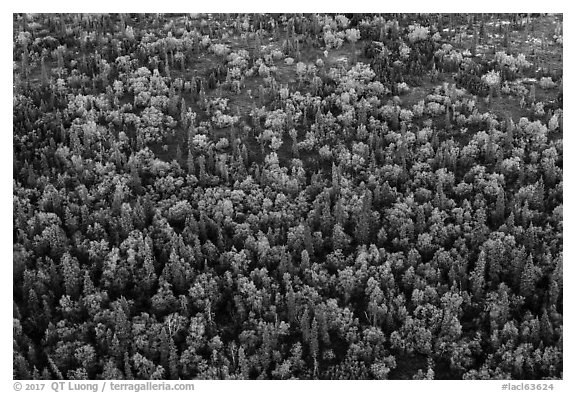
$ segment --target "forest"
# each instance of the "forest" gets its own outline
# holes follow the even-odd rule
[[[562,14],[13,14],[13,379],[119,380],[326,379],[563,379],[563,119]]]

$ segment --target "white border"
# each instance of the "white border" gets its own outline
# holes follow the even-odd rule
[[[12,369],[12,346],[10,340],[12,333],[12,255],[12,199],[9,191],[12,187],[12,137],[9,130],[12,120],[12,58],[12,12],[143,12],[181,12],[186,9],[195,12],[514,12],[523,11],[564,13],[564,42],[569,49],[574,49],[574,15],[567,2],[553,1],[459,1],[439,2],[423,1],[395,2],[388,0],[361,2],[336,0],[328,1],[292,0],[288,2],[276,2],[250,1],[234,2],[230,0],[214,2],[178,1],[144,4],[140,2],[124,2],[105,0],[81,2],[77,1],[43,1],[34,0],[23,2],[10,2],[2,4],[3,18],[1,40],[5,57],[1,63],[4,132],[0,133],[1,184],[5,185],[1,194],[2,224],[1,247],[5,269],[0,276],[0,286],[3,290],[0,313],[6,321],[0,327],[0,365],[0,391],[13,392]],[[435,381],[431,382],[413,381],[290,381],[286,383],[267,381],[197,381],[195,391],[268,391],[272,388],[280,392],[296,389],[328,389],[339,392],[369,389],[373,391],[410,389],[434,392],[457,391],[480,392],[501,390],[502,381]],[[574,351],[574,313],[569,306],[575,292],[570,282],[574,277],[574,247],[569,246],[576,230],[574,220],[575,206],[569,203],[564,207],[565,246],[564,250],[564,381],[554,381],[556,391],[576,390]],[[564,156],[564,200],[572,201],[576,199],[574,184],[575,155],[571,154],[575,147],[575,136],[570,128],[575,124],[571,110],[567,110],[565,114],[564,127],[566,131],[564,138],[565,151],[570,153]],[[564,52],[564,108],[573,108],[574,100],[572,95],[574,84],[572,68],[574,64],[573,50]]]

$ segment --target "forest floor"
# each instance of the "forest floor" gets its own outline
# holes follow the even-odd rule
[[[536,74],[521,81],[528,90],[535,83],[536,101],[545,103],[553,101],[561,89],[558,85],[550,89],[541,89],[536,80],[541,76],[562,75],[563,46],[556,42],[557,27],[562,21],[562,15],[546,15],[524,20],[526,26],[509,30],[507,45],[504,36],[505,27],[511,22],[504,17],[494,16],[484,24],[484,31],[476,48],[477,56],[486,56],[489,60],[497,51],[504,51],[515,56],[522,53],[537,66]],[[298,80],[295,64],[299,61],[312,65],[321,58],[327,68],[345,66],[358,62],[369,63],[362,50],[367,41],[361,40],[354,47],[347,41],[339,48],[324,52],[324,48],[310,45],[303,45],[299,59],[295,59],[294,64],[289,65],[283,60],[275,60],[273,65],[277,67],[274,77],[280,86],[289,86],[291,90],[299,90],[304,95],[311,87],[301,85]],[[240,125],[251,124],[250,113],[254,108],[265,106],[271,99],[260,96],[260,86],[264,86],[264,78],[257,74],[245,79],[245,87],[238,93],[218,87],[206,91],[206,98],[225,98],[229,100],[228,105],[231,114],[240,116]],[[476,102],[480,112],[492,112],[503,118],[509,117],[515,121],[530,115],[531,107],[518,105],[519,98],[512,95],[500,95],[489,100],[478,98]],[[437,88],[445,84],[455,84],[454,73],[440,72],[434,80],[425,74],[419,86],[410,86],[410,91],[401,96],[401,105],[409,109]],[[223,60],[211,52],[203,51],[196,59],[195,65],[184,70],[171,70],[173,77],[179,77],[186,81],[191,79],[193,75],[203,75]],[[173,137],[168,137],[165,145],[151,146],[155,154],[161,159],[168,161],[176,158],[179,144],[181,153],[180,164],[185,164],[182,158],[188,130],[178,129]],[[463,51],[470,48],[474,39],[473,31],[479,29],[479,21],[475,24],[461,24],[455,26],[450,43],[455,48]],[[254,40],[231,34],[225,41],[232,51],[243,49],[250,51],[255,45]],[[250,159],[260,163],[263,159],[262,148],[252,134],[247,141]],[[285,135],[283,146],[278,150],[280,163],[287,163],[292,157],[290,136]],[[277,37],[267,37],[261,45],[271,48],[281,48],[285,37],[280,33]],[[302,161],[318,163],[318,152],[302,152]],[[195,101],[189,98],[185,101],[202,119],[207,117]],[[36,26],[36,37],[46,37],[50,30],[47,26]],[[39,82],[41,77],[40,68],[31,69],[30,80]],[[230,129],[214,130],[217,137],[230,138]],[[176,15],[171,23],[184,29],[184,18]],[[48,72],[57,65],[48,57],[46,64]],[[443,119],[433,119],[435,127],[441,127]],[[79,58],[82,54],[80,48],[70,48],[78,53]],[[301,137],[305,134],[305,130],[298,130]],[[473,98],[473,94],[467,93],[468,98]],[[139,23],[134,19],[133,24]]]
[[[505,44],[503,30],[509,21],[496,18],[485,23],[485,32],[477,48],[477,56],[485,55],[489,60],[498,51],[504,51],[515,56],[523,52],[528,60],[538,66],[535,77],[543,75],[561,75],[563,58],[562,45],[556,42],[554,35],[557,27],[561,20],[560,15],[546,15],[533,18],[527,26],[518,30],[510,29],[507,47]],[[300,90],[304,95],[308,88],[299,84],[294,64],[300,60],[307,64],[314,64],[319,58],[323,61],[326,68],[344,66],[359,62],[370,63],[361,51],[366,41],[359,41],[355,46],[355,55],[352,45],[346,41],[339,49],[331,49],[326,55],[323,48],[306,46],[302,49],[300,59],[296,59],[292,65],[288,65],[282,60],[275,60],[274,64],[277,68],[275,78],[280,86],[288,86],[293,90]],[[245,81],[245,88],[236,93],[218,87],[207,92],[207,98],[221,97],[229,99],[230,113],[240,115],[240,124],[250,124],[250,110],[266,105],[267,99],[259,95],[259,87],[264,84],[264,78],[256,74]],[[530,106],[520,107],[517,97],[510,95],[501,95],[489,99],[476,99],[480,112],[493,112],[503,119],[509,117],[516,122],[522,117],[529,117]],[[429,75],[425,75],[420,86],[410,86],[410,91],[400,97],[402,106],[408,108],[422,100],[436,88],[446,83],[450,85],[455,84],[454,73],[442,72],[433,81]],[[456,26],[455,37],[450,43],[456,48],[463,50],[470,48],[473,38],[472,31],[480,25],[464,25]],[[553,101],[559,92],[560,86],[549,89],[542,89],[538,84],[536,78],[525,78],[523,82],[527,89],[535,83],[536,101],[545,103]],[[254,44],[238,36],[231,36],[227,42],[233,52],[242,49],[249,50]],[[218,60],[214,54],[206,54],[198,59],[198,69],[187,71],[201,73],[210,67]],[[181,129],[181,134],[172,140],[168,147],[168,151],[158,152],[162,159],[171,159],[176,149],[176,145],[184,142],[185,132]],[[250,157],[259,163],[263,158],[260,145],[254,137],[249,137],[248,144]],[[286,134],[283,146],[278,150],[280,162],[286,162],[292,158],[290,138]],[[263,45],[278,48],[282,48],[283,40],[281,34],[278,38],[270,37]],[[318,152],[306,152],[301,158],[305,161],[318,162]],[[227,137],[230,133],[228,129],[216,131],[218,136]],[[444,119],[436,119],[435,126],[442,126],[436,122]],[[298,134],[304,134],[304,130],[300,130]],[[469,98],[473,98],[472,94],[468,93]]]

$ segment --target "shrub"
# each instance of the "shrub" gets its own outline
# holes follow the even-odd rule
[[[555,87],[556,85],[556,83],[552,81],[552,78],[550,77],[542,77],[539,82],[539,84],[540,88],[545,89],[551,89]]]

